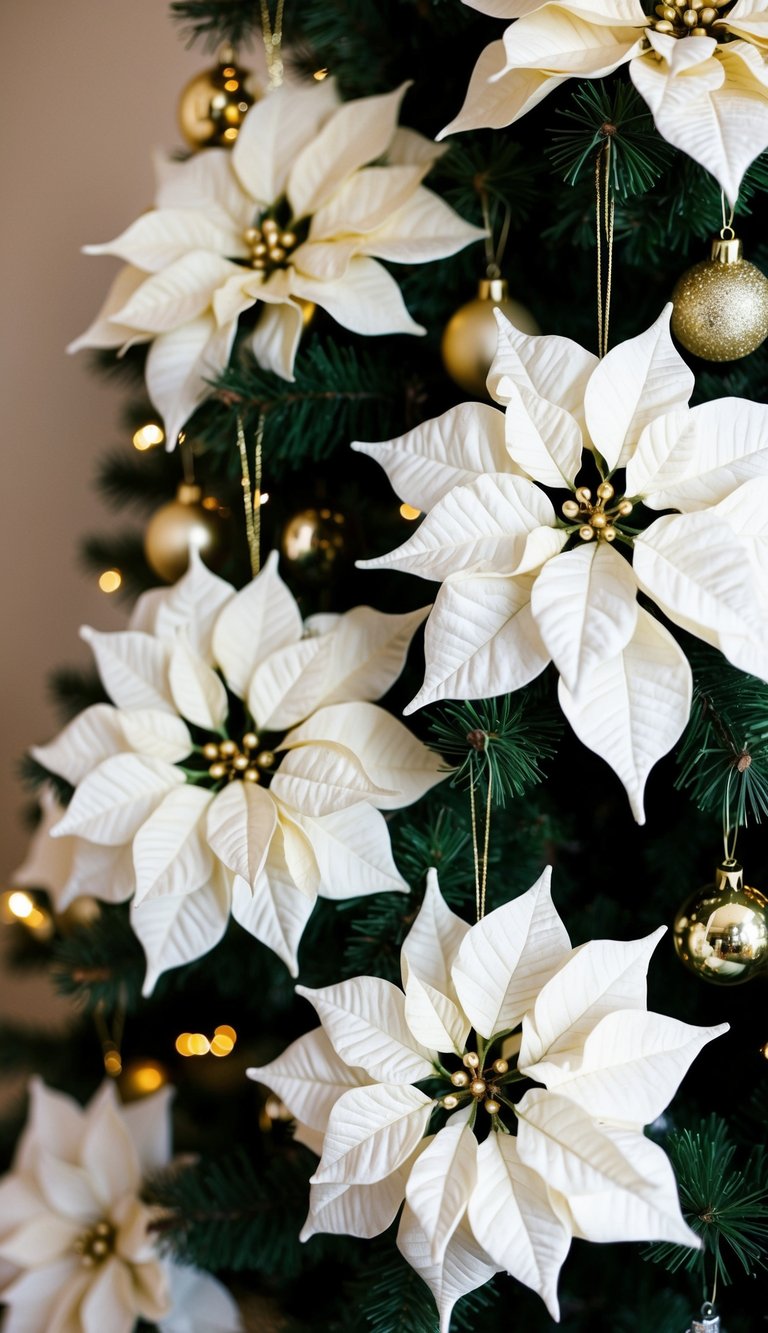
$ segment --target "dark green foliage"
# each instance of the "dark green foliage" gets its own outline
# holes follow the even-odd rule
[[[144,555],[141,534],[132,530],[121,533],[86,538],[81,545],[81,561],[85,568],[99,574],[106,569],[117,568],[123,577],[117,596],[121,598],[133,598],[156,580]]]
[[[180,24],[181,32],[188,46],[200,41],[206,51],[214,51],[223,41],[236,46],[252,44],[254,30],[258,24],[258,5],[241,0],[174,0],[170,7],[173,18]]]
[[[87,926],[80,926],[58,941],[55,951],[53,976],[60,993],[71,996],[88,1013],[100,1007],[112,1013],[120,1003],[131,1013],[139,1005],[144,972],[144,956],[137,938],[130,926],[128,908],[103,905],[99,916]]]
[[[547,153],[555,167],[562,172],[566,184],[573,185],[585,174],[593,183],[596,157],[610,140],[610,184],[619,199],[623,200],[646,192],[654,186],[669,163],[674,151],[658,136],[647,106],[631,84],[617,81],[581,83],[572,95],[572,107],[560,110],[561,124],[553,133]]]

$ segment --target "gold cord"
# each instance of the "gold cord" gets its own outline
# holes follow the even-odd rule
[[[721,237],[727,231],[733,232],[733,224],[735,212],[735,205],[731,207],[729,216],[726,219],[726,199],[724,191],[721,190],[721,200],[722,228]]]
[[[195,480],[194,459],[191,447],[188,443],[186,437],[185,432],[179,432],[178,443],[182,466],[184,484],[195,485]]]
[[[260,567],[261,528],[262,479],[263,442],[265,419],[264,413],[260,413],[257,425],[255,441],[255,484],[253,502],[253,522],[256,569],[253,573],[257,573]]]
[[[488,765],[488,783],[482,856],[479,851],[478,825],[475,792],[475,774],[473,773],[470,789],[470,803],[475,882],[476,920],[481,921],[485,915],[492,804],[492,768]]]
[[[260,566],[260,495],[261,473],[261,451],[263,432],[263,414],[259,419],[257,435],[258,501],[255,511],[254,500],[243,420],[242,416],[238,413],[237,422],[237,437],[241,466],[241,480],[246,532],[252,575],[258,574]]]
[[[615,218],[615,198],[610,181],[611,157],[611,138],[606,136],[595,160],[596,228],[597,308],[598,334],[598,354],[601,358],[607,353],[609,344],[609,328],[612,287],[614,226]],[[603,237],[606,245],[605,284],[603,280],[603,264],[602,251]]]
[[[124,1031],[126,1012],[126,1005],[124,999],[120,998],[117,1003],[111,1033],[106,1020],[103,1001],[99,1002],[93,1012],[94,1023],[101,1046],[105,1070],[113,1078],[118,1077],[122,1071],[121,1045]]]
[[[735,829],[731,823],[731,812],[730,801],[731,783],[734,769],[729,769],[723,807],[723,831],[724,859],[726,863],[734,861],[739,828],[737,823]]]
[[[277,88],[282,84],[284,73],[282,54],[282,40],[284,0],[277,0],[274,28],[272,25],[269,7],[269,0],[260,0],[262,36],[265,52],[270,90]]]
[[[479,193],[483,219],[486,234],[484,240],[487,278],[492,279],[500,277],[502,271],[501,267],[508,240],[511,223],[511,210],[509,206],[505,206],[498,244],[494,246],[492,218],[487,191],[480,189]]]

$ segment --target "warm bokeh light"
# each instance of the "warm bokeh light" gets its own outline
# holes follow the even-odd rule
[[[421,514],[421,510],[403,502],[400,507],[399,512],[403,519],[410,521],[417,519]]]
[[[119,570],[115,569],[110,569],[103,572],[100,576],[98,582],[100,590],[106,593],[112,593],[118,590],[122,583],[122,576]]]
[[[126,1072],[126,1081],[129,1091],[135,1095],[147,1095],[153,1093],[163,1086],[166,1080],[165,1072],[161,1066],[155,1062],[148,1061],[131,1066]]]
[[[207,1054],[210,1049],[210,1043],[207,1037],[201,1033],[194,1033],[189,1036],[188,1046],[189,1054],[197,1056]]]
[[[28,919],[37,910],[33,901],[29,895],[22,891],[16,890],[9,894],[7,900],[7,906],[12,915],[20,919]]]
[[[104,1065],[106,1073],[114,1078],[118,1077],[122,1071],[122,1062],[120,1054],[117,1050],[108,1050],[104,1055]]]
[[[215,1036],[221,1036],[231,1039],[233,1046],[237,1039],[237,1034],[234,1028],[229,1025],[220,1025],[215,1028]]]
[[[183,1056],[189,1056],[191,1053],[189,1049],[189,1042],[192,1034],[183,1031],[176,1039],[175,1046],[178,1053]]]
[[[132,438],[133,446],[139,451],[145,451],[163,443],[165,438],[164,432],[158,423],[151,422],[137,429],[134,433]]]
[[[323,80],[327,77],[329,72],[327,68],[323,68],[314,72],[313,77],[318,82]]]
[[[223,1035],[215,1035],[211,1041],[210,1046],[210,1053],[217,1057],[223,1057],[229,1055],[234,1048],[234,1041],[229,1036]]]

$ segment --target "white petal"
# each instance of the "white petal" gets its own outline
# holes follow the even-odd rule
[[[282,809],[278,808],[278,817],[283,859],[291,881],[314,903],[320,887],[321,877],[317,859],[312,842],[301,820],[292,818]],[[268,855],[267,870],[270,865]]]
[[[355,977],[319,990],[297,987],[297,993],[308,999],[318,1013],[327,1034],[339,1056],[349,1064],[365,1071],[370,1077],[392,1084],[406,1084],[435,1074],[430,1054],[412,1035],[405,1019],[405,996],[391,983],[378,977]]]
[[[209,881],[213,867],[213,855],[205,838],[204,816],[213,797],[212,792],[188,784],[170,791],[139,829],[133,843],[133,856],[136,879],[136,905],[145,898],[192,893]]]
[[[291,300],[262,307],[257,325],[250,339],[250,349],[259,366],[289,381],[294,381],[294,363],[304,325],[304,316],[301,306]],[[261,292],[262,298],[266,298],[266,292]]]
[[[107,846],[118,846],[132,839],[141,825],[150,815],[165,794],[185,781],[183,774],[176,768],[161,761],[130,754],[112,756],[104,761],[78,786],[63,818],[54,830],[54,836],[73,834]]]
[[[421,908],[402,946],[401,965],[404,986],[412,974],[447,996],[454,995],[451,968],[463,940],[470,926],[449,908],[440,891],[437,871],[432,867],[427,873],[427,885]]]
[[[413,1152],[423,1135],[433,1106],[432,1100],[413,1086],[382,1083],[351,1089],[340,1097],[331,1111],[321,1161],[311,1183],[369,1184],[383,1179],[397,1169]]]
[[[274,798],[270,793],[251,783],[235,780],[218,793],[208,809],[207,822],[207,837],[211,848],[224,864],[253,888],[263,868],[277,823],[277,812]]]
[[[352,448],[373,458],[383,466],[393,487],[402,500],[423,510],[428,510],[457,485],[464,484],[490,473],[500,473],[512,470],[506,447],[504,415],[493,407],[479,403],[464,403],[392,440],[380,443],[353,442]]]
[[[462,108],[456,117],[438,133],[438,140],[456,132],[486,128],[504,128],[536,105],[564,80],[536,69],[517,70],[496,81],[495,77],[505,68],[506,54],[503,40],[499,40],[491,43],[483,50],[473,71]]]
[[[94,654],[101,679],[110,697],[120,709],[157,709],[176,713],[167,680],[168,647],[148,634],[131,631],[102,633],[84,626],[79,634],[90,646]]]
[[[384,816],[370,805],[363,804],[319,818],[302,817],[301,825],[313,849],[319,869],[320,879],[318,890],[320,896],[335,900],[382,892],[408,892],[408,885],[397,869],[392,856],[389,830]]]
[[[106,1211],[128,1194],[137,1194],[141,1186],[140,1163],[132,1140],[120,1113],[113,1101],[101,1100],[89,1113],[87,1127],[81,1149],[81,1163],[91,1180],[94,1193]]]
[[[518,1122],[517,1145],[520,1159],[546,1181],[549,1186],[569,1198],[574,1195],[600,1192],[609,1212],[613,1190],[642,1192],[644,1181],[642,1169],[638,1170],[608,1134],[604,1125],[595,1121],[583,1110],[564,1096],[535,1087],[527,1092],[515,1108]]]
[[[42,1144],[57,1157],[74,1162],[77,1158],[84,1127],[84,1113],[79,1104],[71,1097],[45,1085],[38,1076],[33,1076],[29,1083],[29,1109],[27,1122],[18,1143],[14,1160],[14,1168],[37,1179],[39,1171],[38,1154]]]
[[[287,735],[283,743],[286,748],[313,742],[333,748],[341,746],[352,755],[378,790],[371,793],[368,799],[380,809],[396,809],[420,799],[430,789],[445,777],[445,768],[439,757],[425,746],[396,718],[382,708],[367,702],[351,702],[319,708],[307,721]]]
[[[643,795],[648,776],[655,763],[672,748],[684,730],[690,712],[692,693],[692,677],[687,658],[670,633],[643,608],[639,608],[637,626],[631,640],[617,656],[594,667],[583,683],[578,697],[571,695],[561,680],[559,688],[560,705],[572,728],[583,744],[597,753],[611,765],[626,789],[634,816],[639,823],[644,823]]]
[[[380,1234],[393,1222],[404,1196],[407,1169],[407,1164],[378,1182],[359,1185],[348,1185],[337,1183],[313,1184],[310,1188],[310,1212],[299,1238],[304,1242],[317,1233],[355,1236],[367,1239]]]
[[[541,672],[550,660],[532,614],[530,598],[533,581],[532,576],[506,577],[470,574],[453,576],[441,587],[425,630],[426,675],[421,691],[405,710],[407,714],[426,704],[442,698],[475,699],[510,692],[528,683]]]
[[[478,1034],[487,1038],[503,1030],[516,1027],[543,986],[570,951],[570,940],[551,899],[550,889],[551,869],[547,867],[535,884],[525,893],[489,914],[471,928],[464,938],[452,969],[453,981],[463,1008]]]
[[[189,732],[182,719],[164,711],[149,709],[133,709],[119,713],[120,726],[125,740],[125,747],[146,756],[174,763],[183,759],[191,752],[193,745]]]
[[[271,91],[251,108],[245,117],[231,155],[232,168],[245,189],[259,204],[272,204],[285,192],[289,169],[304,145],[314,140],[321,126],[339,103],[333,78],[307,87],[284,87]]]
[[[233,225],[240,231],[250,224],[254,211],[253,200],[245,194],[233,169],[233,149],[210,148],[203,153],[193,154],[182,162],[160,152],[154,154],[154,164],[157,184],[155,202],[159,209],[199,210],[209,217]]]
[[[168,449],[174,449],[179,433],[193,412],[211,393],[210,381],[222,372],[227,364],[236,329],[235,322],[218,329],[211,313],[203,315],[155,338],[149,353],[145,369],[146,385],[151,401],[163,417]]]
[[[208,1333],[214,1329],[219,1333],[242,1333],[243,1325],[238,1307],[226,1287],[208,1273],[200,1272],[189,1267],[168,1263],[166,1267],[170,1285],[170,1311],[158,1320],[158,1326],[162,1333]]]
[[[673,345],[669,329],[672,304],[668,303],[654,324],[645,332],[612,348],[595,369],[585,389],[585,414],[590,437],[611,471],[626,464],[633,453],[643,430],[648,423],[687,403],[693,391],[694,376]]]
[[[33,1266],[37,1268],[60,1259],[70,1253],[76,1239],[82,1228],[82,1222],[74,1217],[57,1215],[49,1210],[24,1223],[0,1241],[0,1259],[22,1268]],[[93,1208],[93,1199],[91,1195],[90,1202]]]
[[[445,1052],[452,1051],[458,1055],[463,1054],[470,1029],[470,1023],[455,1002],[433,986],[411,974],[405,985],[405,1016],[408,1027],[416,1039],[429,1049]]]
[[[504,405],[510,400],[513,388],[530,392],[562,407],[583,427],[583,401],[587,383],[598,363],[597,357],[570,339],[552,335],[531,336],[521,332],[497,309],[495,314],[499,332],[497,352],[489,372],[488,387],[491,396]]]
[[[3,1301],[7,1308],[4,1312],[3,1333],[40,1333],[41,1329],[48,1330],[62,1303],[62,1293],[67,1291],[74,1274],[78,1274],[74,1281],[82,1284],[80,1263],[75,1255],[71,1254],[59,1261],[21,1272],[7,1285],[3,1286]]]
[[[99,1214],[100,1206],[96,1191],[87,1171],[81,1165],[66,1161],[56,1156],[44,1144],[39,1151],[38,1182],[52,1211],[61,1219],[72,1220],[81,1226]]]
[[[143,630],[169,642],[175,641],[180,633],[203,660],[212,665],[211,641],[214,624],[221,610],[234,596],[234,587],[209,571],[193,544],[191,549],[188,569],[178,581],[169,588],[156,589],[144,594],[138,599],[130,620],[130,629]]]
[[[223,936],[229,917],[230,891],[224,876],[215,876],[210,883],[189,895],[153,898],[145,901],[131,911],[131,925],[143,947],[147,960],[147,969],[143,990],[145,997],[151,994],[158,979],[168,969],[192,962],[211,950]]]
[[[556,74],[577,74],[586,77],[599,77],[607,74],[628,61],[643,45],[643,31],[638,32],[638,20],[616,6],[600,21],[599,7],[593,3],[586,5],[574,0],[567,7],[560,5],[543,5],[537,12],[526,14],[506,30],[503,38],[507,55],[507,70],[495,76],[501,80],[508,70],[525,73],[532,68]]]
[[[321,1132],[325,1131],[332,1107],[341,1095],[351,1087],[359,1085],[366,1080],[337,1055],[324,1030],[320,1027],[296,1040],[277,1058],[265,1066],[248,1068],[247,1076],[264,1085],[280,1097],[293,1116],[308,1126]]]
[[[321,637],[310,637],[276,651],[255,667],[248,690],[248,709],[260,729],[281,730],[294,724],[309,713],[315,705],[317,691],[311,688],[305,689],[305,674],[316,656],[327,651]]]
[[[213,292],[237,272],[236,265],[217,255],[198,250],[187,254],[160,272],[146,279],[115,317],[120,321],[143,332],[164,333],[172,331],[197,319],[209,308]]]
[[[80,1305],[79,1316],[82,1333],[102,1333],[107,1326],[114,1333],[131,1333],[135,1327],[137,1310],[132,1275],[127,1266],[113,1256],[107,1260],[91,1279],[89,1287]]]
[[[235,878],[233,891],[232,912],[234,918],[246,931],[268,947],[281,959],[293,977],[298,975],[298,948],[305,927],[313,911],[315,897],[306,893],[295,884],[284,854],[282,831],[278,828],[270,846],[266,863],[253,889],[240,877]]]
[[[361,252],[390,262],[407,263],[422,263],[452,255],[469,244],[482,238],[484,234],[483,230],[466,222],[438,196],[422,186],[394,213],[373,232],[363,238],[359,248]]]
[[[506,403],[505,428],[508,451],[514,463],[527,475],[546,486],[557,488],[565,486],[572,487],[582,462],[582,437],[578,423],[571,414],[527,387],[517,384],[509,376],[504,382],[504,396]]]
[[[441,1129],[420,1155],[412,1168],[406,1188],[406,1198],[428,1241],[433,1262],[442,1262],[448,1244],[466,1211],[477,1177],[477,1142],[472,1127],[465,1125]]]
[[[222,727],[228,713],[228,703],[226,691],[218,675],[182,641],[172,648],[169,664],[169,682],[175,704],[179,712],[190,722],[208,731],[218,731]]]
[[[171,1157],[171,1102],[175,1094],[173,1089],[167,1086],[155,1092],[121,1108],[121,1114],[134,1144],[142,1170],[145,1174],[167,1165]]]
[[[571,1236],[563,1216],[564,1209],[553,1206],[553,1199],[541,1177],[520,1161],[515,1136],[492,1132],[479,1147],[477,1159],[477,1186],[469,1202],[468,1220],[477,1239],[498,1266],[539,1294],[545,1302],[552,1318],[559,1321],[557,1290],[558,1275],[570,1247]]]
[[[56,899],[59,910],[63,910],[79,896],[92,896],[105,901],[116,903],[126,901],[135,892],[135,877],[132,858],[132,848],[130,844],[117,847],[105,847],[78,838],[72,839],[73,851],[71,873]],[[71,841],[65,838],[63,842]]]
[[[395,131],[400,105],[408,85],[404,84],[393,92],[377,96],[358,99],[341,105],[295,159],[288,179],[287,194],[294,216],[300,218],[316,212],[355,171],[380,157],[386,150]]]
[[[510,574],[516,574],[524,555],[528,535],[539,527],[554,524],[555,514],[547,495],[525,478],[511,475],[497,474],[481,477],[468,484],[457,486],[436,503],[410,539],[392,553],[360,563],[361,568],[396,568],[437,582],[456,572],[494,570]]]
[[[278,552],[271,552],[261,572],[229,602],[218,617],[213,634],[213,650],[216,661],[222,669],[230,689],[239,697],[245,697],[250,679],[256,665],[269,654],[299,640],[302,632],[301,616],[297,603],[277,571]]]
[[[398,333],[423,334],[426,330],[412,319],[405,305],[399,285],[383,266],[374,259],[358,254],[351,259],[344,277],[335,281],[319,281],[297,273],[292,284],[294,294],[323,308],[343,327],[355,333],[368,336]]]
[[[397,1238],[397,1246],[404,1258],[419,1274],[432,1292],[438,1309],[440,1321],[440,1333],[449,1333],[452,1311],[457,1300],[489,1281],[497,1270],[476,1240],[467,1222],[461,1223],[452,1237],[441,1263],[433,1263],[429,1243],[412,1211],[406,1206],[402,1216]]]
[[[675,413],[651,424],[644,432],[635,456],[627,466],[627,493],[641,496],[652,509],[676,508],[685,512],[706,508],[719,502],[742,483],[768,474],[768,406],[737,398],[722,398],[699,406],[686,413]]]
[[[530,1076],[573,1101],[598,1120],[612,1120],[640,1126],[653,1122],[669,1104],[689,1066],[705,1044],[728,1030],[727,1024],[708,1028],[694,1027],[664,1015],[636,1010],[617,1010],[604,1016],[585,1039],[581,1061],[571,1070],[567,1066],[574,1063],[565,1058],[552,1062],[543,1061],[527,1069]]]
[[[243,240],[241,231],[233,224],[228,225],[203,211],[192,208],[163,208],[149,211],[141,216],[113,241],[102,244],[84,246],[84,253],[113,255],[150,273],[155,273],[176,262],[191,251],[206,251],[213,254],[233,258],[248,258],[248,250]]]
[[[338,236],[373,232],[406,203],[418,188],[428,164],[404,166],[374,166],[361,169],[348,179],[312,217],[309,233],[310,241],[328,240]]]
[[[569,690],[577,695],[586,687],[595,668],[618,655],[631,639],[637,623],[636,584],[631,565],[606,542],[585,543],[547,562],[536,579],[531,594],[531,607],[542,639]]]
[[[530,1014],[525,1017],[518,1067],[524,1074],[546,1054],[548,1061],[563,1054],[562,1067],[567,1059],[580,1059],[585,1040],[602,1018],[617,1009],[644,1009],[646,1002],[646,976],[650,957],[666,928],[661,927],[647,937],[626,942],[610,940],[593,940],[577,948],[539,992]]]
[[[271,783],[270,796],[290,811],[314,817],[332,814],[369,799],[374,799],[380,789],[368,777],[360,763],[350,751],[337,747],[306,743],[288,752]]]
[[[117,322],[113,317],[127,302],[147,278],[147,273],[143,270],[127,266],[119,270],[111,285],[103,305],[96,318],[86,331],[68,345],[67,350],[71,354],[87,347],[108,348],[120,348],[147,341],[150,335],[139,335],[136,330]]]
[[[30,752],[35,760],[50,771],[65,778],[76,786],[101,760],[125,750],[125,738],[120,724],[121,715],[117,709],[109,705],[99,704],[87,708],[66,725],[56,738],[47,745],[32,747]]]

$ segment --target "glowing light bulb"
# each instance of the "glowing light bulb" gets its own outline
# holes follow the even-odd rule
[[[118,590],[122,583],[122,576],[119,570],[115,569],[110,569],[103,572],[100,576],[98,581],[99,587],[103,592],[110,594]]]

